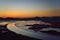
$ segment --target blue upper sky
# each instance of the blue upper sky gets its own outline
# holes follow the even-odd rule
[[[60,0],[0,0],[0,9],[3,10],[7,9],[8,10],[33,10],[31,11],[35,10],[40,11],[45,10],[43,11],[54,9],[60,9]]]

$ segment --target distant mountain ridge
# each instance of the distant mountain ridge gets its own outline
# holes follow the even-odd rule
[[[9,18],[4,18],[0,17],[0,20],[36,20],[37,21],[38,20],[47,21],[51,20],[49,21],[53,20],[60,21],[60,16],[57,16],[53,17],[38,17],[26,18],[13,18],[7,17]]]

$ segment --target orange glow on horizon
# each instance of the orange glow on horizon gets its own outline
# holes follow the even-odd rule
[[[0,12],[0,17],[6,18],[6,17],[19,18],[26,18],[38,16],[38,17],[49,16],[60,16],[60,11],[4,11]]]

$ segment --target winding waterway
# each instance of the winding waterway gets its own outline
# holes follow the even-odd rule
[[[2,22],[1,25],[4,24],[8,24],[7,27],[8,29],[18,34],[19,34],[30,37],[39,39],[48,40],[60,40],[60,36],[52,35],[40,32],[36,32],[32,30],[31,30],[27,28],[31,26],[24,26],[28,24],[29,25],[38,23],[36,24],[46,24],[46,23],[39,21],[35,22],[37,21],[13,21],[15,22],[11,21],[13,22]],[[59,28],[58,31],[60,30]],[[46,30],[45,28],[44,30]],[[48,24],[49,24],[49,23],[48,22]],[[50,27],[50,29],[51,29],[51,28]]]

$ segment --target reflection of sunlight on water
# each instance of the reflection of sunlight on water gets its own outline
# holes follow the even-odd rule
[[[7,28],[12,31],[18,34],[20,34],[32,37],[40,39],[42,38],[43,39],[48,39],[46,40],[51,39],[49,40],[54,39],[58,39],[59,40],[60,37],[59,36],[55,36],[44,33],[38,32],[36,32],[32,30],[31,30],[27,28],[31,26],[24,26],[26,25],[37,24],[41,24],[50,25],[50,23],[46,23],[41,21],[9,21],[7,22],[0,22],[0,25],[3,25],[8,24]],[[42,30],[57,30],[59,33],[59,29],[55,28],[57,29],[47,28]],[[16,23],[17,25],[18,26],[15,25]],[[7,31],[2,31],[5,32]]]
[[[16,23],[11,23],[13,24],[9,24],[7,27],[8,29],[18,34],[20,34],[31,37],[40,39],[49,40],[53,40],[51,39],[55,40],[53,39],[59,39],[60,37],[59,36],[55,36],[43,33],[39,32],[35,32],[31,30],[27,29],[24,27],[19,28],[14,25]],[[16,22],[21,24],[22,23],[26,24],[23,22]],[[30,23],[32,22],[28,22],[26,23]],[[34,21],[34,23],[35,23],[35,22]]]
[[[39,24],[41,25],[42,24],[46,25],[50,25],[52,24],[40,21],[15,21],[15,26],[20,28],[23,27],[27,27],[28,28],[32,26],[24,26],[27,25]],[[52,30],[56,30],[56,31],[60,32],[59,29],[55,28],[45,28],[47,29],[42,29],[42,31]]]
[[[35,24],[37,22],[35,21],[18,21],[15,23],[24,24]]]
[[[8,22],[1,22],[0,25],[4,25],[9,23]]]
[[[51,25],[52,24],[40,21],[16,21],[15,24],[17,27],[28,27],[24,25],[29,25],[38,24],[42,25],[41,24],[47,25]]]
[[[43,31],[54,30],[58,32],[60,32],[60,29],[56,28],[44,28],[41,30],[39,31]]]
[[[33,25],[33,24],[36,24],[36,21],[17,21],[17,22],[15,22],[15,24],[17,27],[28,27],[28,26],[25,26],[25,25]],[[37,24],[39,24],[39,21],[37,21]],[[29,27],[30,27],[30,26]]]
[[[37,24],[41,24],[50,25],[52,24],[40,21],[7,21],[5,22],[0,22],[0,24],[2,24],[13,23],[24,25],[28,25]]]
[[[14,26],[19,27],[28,27],[26,28],[30,27],[32,26],[24,26],[27,25],[39,24],[42,25],[40,24],[50,25],[52,24],[40,21],[10,21],[8,22],[0,22],[0,25],[2,25],[14,23],[17,24]],[[41,29],[46,31],[49,30],[58,30],[56,31],[60,32],[60,30],[56,28],[51,29],[53,28],[45,28],[47,29],[43,28],[45,29]]]

